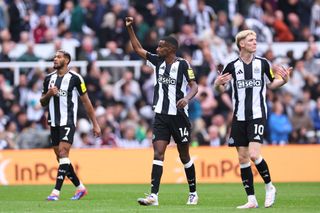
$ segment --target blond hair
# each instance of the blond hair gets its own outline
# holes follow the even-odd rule
[[[236,44],[239,49],[240,50],[241,50],[240,43],[241,40],[245,39],[248,35],[252,35],[256,36],[256,33],[252,30],[244,30],[239,32],[238,32],[236,36]]]

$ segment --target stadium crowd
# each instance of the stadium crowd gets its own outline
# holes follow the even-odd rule
[[[189,105],[189,113],[193,126],[192,146],[225,146],[232,115],[231,92],[219,94],[214,93],[212,85],[217,75],[226,63],[237,56],[237,50],[233,44],[233,38],[239,30],[251,28],[257,33],[258,42],[270,45],[274,42],[308,42],[308,47],[302,50],[302,58],[294,58],[294,51],[288,51],[286,55],[279,55],[270,48],[260,54],[274,64],[282,62],[294,68],[290,81],[282,88],[276,91],[267,90],[269,114],[268,127],[265,131],[267,144],[301,144],[320,143],[320,50],[317,46],[320,36],[320,0],[228,0],[207,1],[203,0],[28,0],[0,0],[0,62],[52,60],[35,54],[34,47],[38,44],[53,43],[56,50],[62,48],[70,52],[74,60],[84,60],[89,62],[87,73],[84,77],[90,98],[95,108],[95,113],[102,130],[102,138],[95,139],[90,132],[90,124],[85,115],[84,110],[80,108],[77,130],[73,147],[86,148],[138,148],[151,146],[152,134],[151,124],[152,120],[153,70],[147,65],[142,65],[140,78],[135,79],[131,68],[105,67],[97,67],[96,60],[141,60],[133,51],[125,27],[124,20],[126,16],[134,17],[134,27],[138,37],[145,49],[154,53],[160,37],[171,34],[175,35],[180,44],[179,55],[191,62],[200,61],[194,68],[199,86],[199,92]],[[13,85],[13,71],[9,68],[0,68],[0,149],[19,149],[49,147],[49,129],[46,123],[47,110],[41,107],[39,102],[44,76],[53,69],[25,68],[20,70],[19,85]],[[17,57],[10,57],[10,51],[18,45],[26,45],[26,51]]]

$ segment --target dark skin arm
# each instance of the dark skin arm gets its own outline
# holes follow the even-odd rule
[[[87,93],[83,94],[85,95],[80,96],[80,98],[83,104],[90,119],[93,125],[93,133],[95,137],[97,137],[101,135],[101,130],[96,119],[94,110],[90,100]]]
[[[178,100],[177,104],[177,108],[184,108],[193,97],[197,94],[198,90],[198,86],[196,82],[196,81],[193,80],[189,82],[188,85],[190,88],[190,90],[188,94],[183,98],[179,100]]]
[[[144,49],[143,48],[136,36],[135,34],[132,26],[133,22],[133,18],[131,17],[126,17],[125,21],[128,32],[132,46],[135,52],[141,57],[146,60],[147,54],[146,56],[147,51]]]
[[[46,94],[42,95],[42,97],[40,99],[41,106],[44,107],[48,105],[51,97],[56,95],[58,94],[58,90],[56,86],[54,86],[50,88]]]

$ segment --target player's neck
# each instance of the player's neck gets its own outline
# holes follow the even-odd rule
[[[68,72],[68,68],[67,67],[63,67],[63,68],[57,70],[58,76],[62,76]]]
[[[240,52],[240,56],[241,60],[247,64],[248,64],[252,61],[253,57],[253,54],[248,52]]]
[[[170,64],[174,63],[175,60],[176,62],[176,58],[177,58],[175,54],[170,54],[172,55],[167,56],[165,60],[166,64]]]

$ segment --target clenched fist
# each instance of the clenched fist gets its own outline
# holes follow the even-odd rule
[[[133,17],[126,17],[125,19],[126,27],[132,26],[133,21]]]

